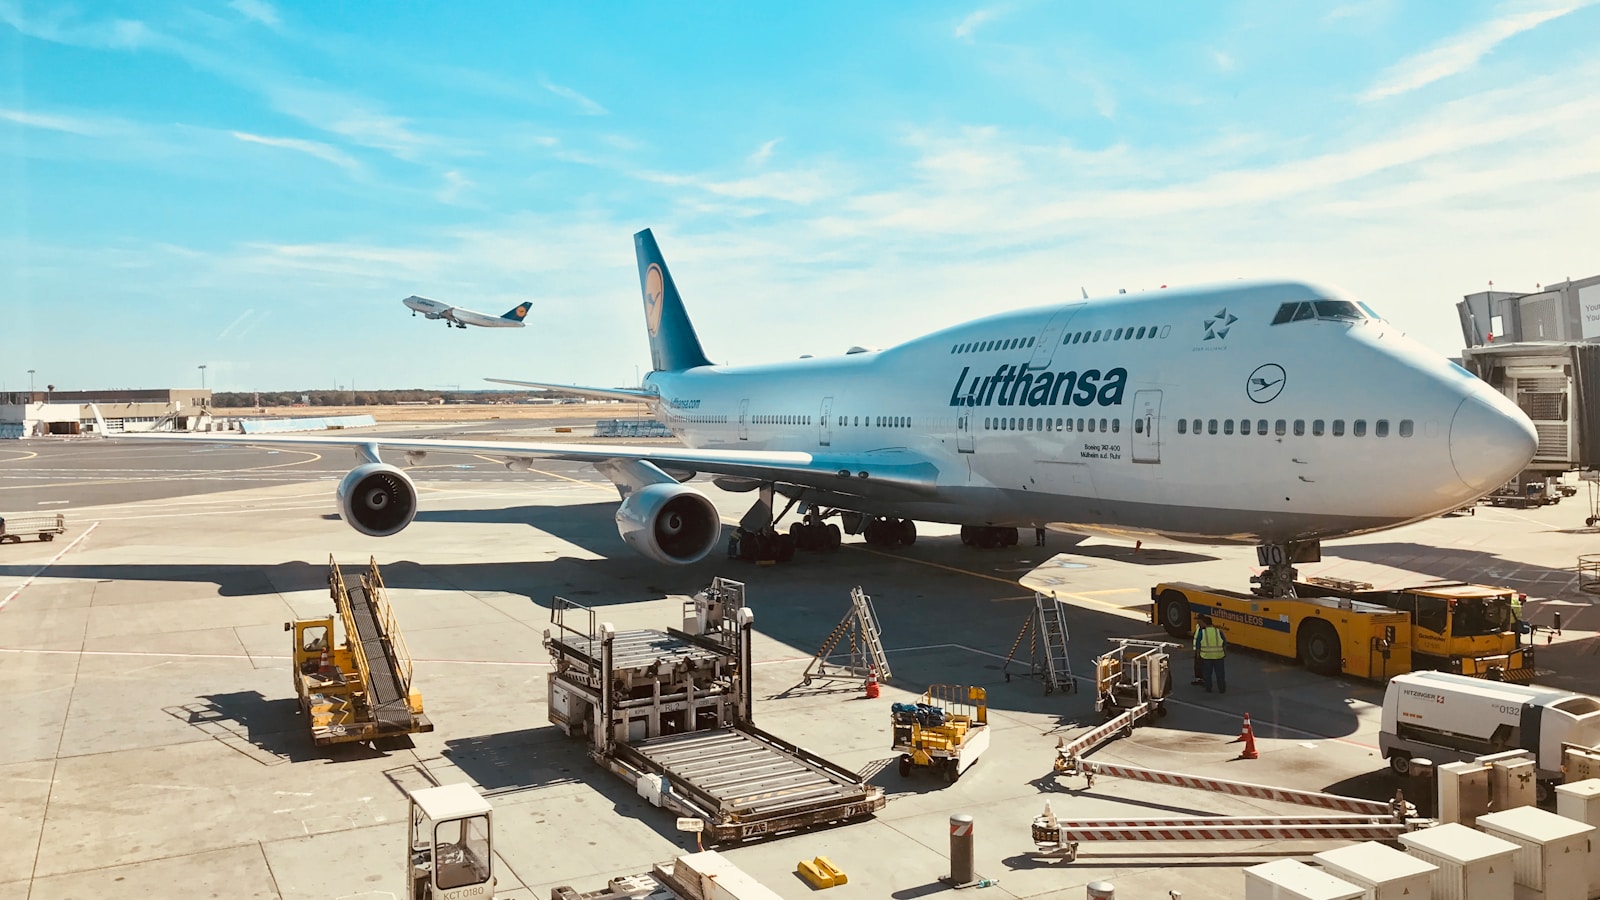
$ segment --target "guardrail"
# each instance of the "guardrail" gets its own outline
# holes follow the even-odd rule
[[[595,421],[594,438],[617,438],[621,437],[632,438],[640,437],[661,438],[669,438],[674,436],[667,426],[655,419],[611,419]]]
[[[304,417],[276,419],[240,419],[240,430],[246,434],[325,430],[371,426],[376,424],[373,415],[353,415],[349,416]]]
[[[1577,569],[1579,589],[1587,593],[1600,594],[1600,554],[1585,554],[1578,557]]]

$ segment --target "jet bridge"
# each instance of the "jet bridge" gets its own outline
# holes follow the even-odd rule
[[[744,841],[867,816],[886,805],[884,792],[850,771],[781,738],[756,728],[752,722],[751,647],[753,612],[744,606],[742,584],[719,578],[684,605],[683,629],[617,631],[609,623],[597,622],[594,610],[557,596],[545,640],[554,664],[548,691],[548,718],[568,735],[587,739],[591,758],[631,783],[653,804],[703,821],[713,842]]]

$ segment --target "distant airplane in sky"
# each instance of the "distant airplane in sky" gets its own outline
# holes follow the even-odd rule
[[[404,299],[403,303],[412,310],[412,314],[423,313],[427,319],[441,319],[458,328],[464,328],[470,325],[484,327],[523,327],[525,317],[530,307],[528,302],[521,303],[501,316],[496,317],[454,306],[435,300],[414,295]]]

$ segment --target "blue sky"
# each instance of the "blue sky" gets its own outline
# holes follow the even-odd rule
[[[648,361],[630,234],[653,226],[712,359],[744,364],[888,344],[977,315],[1077,297],[1238,278],[1292,276],[1343,285],[1442,354],[1461,347],[1453,302],[1488,285],[1516,290],[1600,270],[1600,7],[1587,2],[1349,2],[882,4],[293,4],[263,0],[67,4],[0,0],[0,386],[26,387],[28,368],[62,389],[196,385],[202,363],[214,390],[481,385],[485,375],[603,385],[628,384]],[[531,298],[530,327],[519,331],[453,330],[407,315],[399,299],[415,292],[494,314]]]

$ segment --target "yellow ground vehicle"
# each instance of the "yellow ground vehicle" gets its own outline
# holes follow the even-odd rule
[[[361,741],[434,730],[424,713],[421,695],[411,688],[412,662],[393,616],[375,559],[356,583],[347,585],[337,565],[330,558],[329,587],[336,608],[333,616],[287,622],[284,630],[293,632],[293,675],[297,693],[316,745]],[[342,630],[343,639],[339,641],[335,621]]]
[[[1387,607],[1356,600],[1328,597],[1269,598],[1178,582],[1158,584],[1152,591],[1152,621],[1179,638],[1191,634],[1195,615],[1210,614],[1233,647],[1245,647],[1299,660],[1312,671],[1380,680],[1412,670],[1410,616]]]
[[[898,767],[902,777],[909,776],[914,766],[935,768],[950,783],[956,782],[962,772],[971,767],[989,746],[986,694],[984,688],[937,684],[931,686],[918,703],[895,703],[892,708],[893,750],[900,752]]]
[[[1375,589],[1368,583],[1315,576],[1295,585],[1302,596],[1337,596],[1381,605],[1407,613],[1411,623],[1412,669],[1433,670],[1518,683],[1530,683],[1534,676],[1534,648],[1521,646],[1513,609],[1515,592],[1508,588],[1453,582],[1441,582],[1397,589]]]

